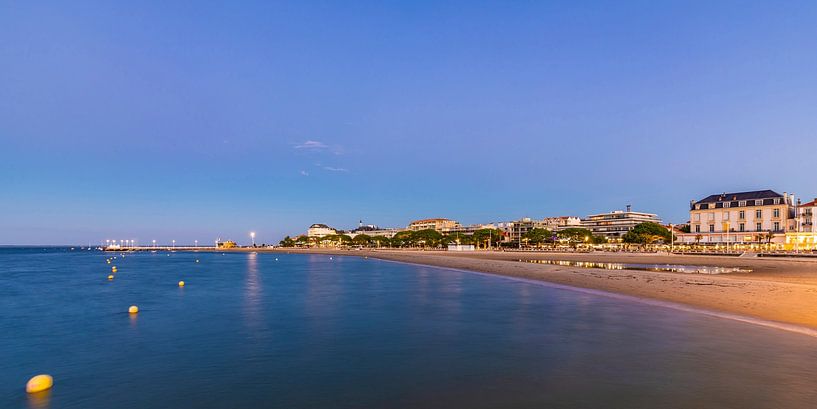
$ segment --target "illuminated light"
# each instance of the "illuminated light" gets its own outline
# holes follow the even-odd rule
[[[129,307],[128,312],[131,314],[135,314],[139,312],[139,308],[135,305],[133,305]]]
[[[53,379],[50,375],[42,374],[33,377],[27,382],[26,387],[26,391],[29,393],[35,393],[43,391],[49,389],[53,386]]]
[[[115,275],[109,275],[108,278],[108,280],[113,280],[114,276]]]
[[[183,287],[185,286],[185,282],[183,281],[179,281],[178,284],[179,287]]]
[[[111,271],[114,273],[116,273],[118,270],[116,266],[112,266]]]

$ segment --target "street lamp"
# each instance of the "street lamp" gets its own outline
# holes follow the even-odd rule
[[[254,248],[255,246],[255,232],[250,232],[251,240],[252,238],[252,244]]]
[[[155,250],[156,246],[156,240],[154,239],[152,241],[153,247]]]
[[[670,239],[671,249],[670,254],[672,254],[674,250],[674,225],[672,224],[670,224]]]
[[[194,240],[195,246],[196,247],[198,247],[198,240]]]
[[[174,240],[176,239],[172,240],[172,247],[175,248],[175,244],[176,240]]]

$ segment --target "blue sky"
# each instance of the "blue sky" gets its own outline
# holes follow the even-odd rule
[[[467,223],[601,212],[625,207],[657,213],[667,221],[686,222],[688,201],[714,193],[769,188],[817,197],[813,158],[817,143],[817,2],[433,2],[245,2],[224,4],[145,2],[0,2],[0,244],[88,243],[108,238],[188,242],[228,238],[246,241],[249,230],[258,231],[258,241],[277,242],[283,235],[301,233],[310,223],[321,222],[342,228],[354,226],[359,219],[384,226],[403,226],[416,218],[447,217]]]

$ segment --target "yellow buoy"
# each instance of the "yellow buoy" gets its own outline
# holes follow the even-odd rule
[[[113,280],[114,276],[115,275],[109,275],[108,278],[108,280]]]
[[[26,387],[26,391],[29,393],[34,393],[43,391],[49,389],[53,386],[53,379],[50,375],[42,374],[33,377],[27,382]]]
[[[115,266],[113,266],[111,270],[112,270],[113,273],[116,273],[117,271],[117,267]]]
[[[128,311],[130,314],[134,314],[138,313],[139,310],[137,306],[133,305],[129,307]]]
[[[179,287],[183,287],[185,286],[185,282],[183,281],[179,281],[178,284]]]

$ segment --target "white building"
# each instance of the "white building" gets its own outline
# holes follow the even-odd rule
[[[524,218],[510,222],[505,230],[508,234],[506,239],[517,244],[526,233],[534,229],[545,229],[553,232],[572,227],[581,227],[581,221],[578,217],[570,216],[563,216],[559,217],[550,217],[542,219],[538,219]]]
[[[315,237],[320,238],[324,237],[328,235],[332,235],[337,234],[336,230],[324,224],[317,223],[312,225],[308,228],[307,235],[309,237]]]
[[[434,218],[430,219],[424,219],[411,222],[407,228],[408,230],[415,231],[431,229],[440,232],[446,232],[452,229],[460,226],[460,224],[456,221],[444,218]]]
[[[686,244],[783,244],[785,240],[785,233],[797,230],[795,217],[794,196],[786,193],[782,195],[771,190],[761,190],[746,192],[715,194],[699,200],[690,202],[690,233],[679,235],[679,241]]]
[[[632,211],[630,205],[626,205],[626,210],[617,210],[605,213],[590,215],[581,220],[581,226],[591,231],[594,236],[602,236],[611,241],[620,241],[623,235],[634,228],[638,224],[646,222],[651,222],[661,224],[661,221],[656,214]]]
[[[814,223],[815,221],[814,216],[817,215],[817,198],[807,203],[802,203],[798,200],[795,209],[795,231],[787,231],[785,237],[785,249],[798,251],[805,250],[812,250],[817,249],[817,227]]]

